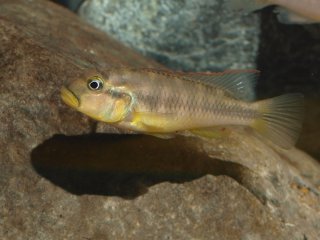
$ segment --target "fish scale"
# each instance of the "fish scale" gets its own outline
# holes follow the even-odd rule
[[[291,148],[297,140],[302,126],[303,98],[301,94],[287,94],[269,99],[253,102],[253,87],[257,72],[253,70],[237,70],[218,73],[179,73],[150,69],[138,69],[114,68],[107,71],[103,74],[96,74],[82,79],[76,80],[61,89],[61,97],[68,105],[97,120],[112,124],[121,128],[162,137],[182,132],[189,131],[207,137],[213,135],[207,132],[215,126],[239,125],[252,128],[257,132],[273,142],[284,148]],[[93,86],[98,88],[89,87],[93,81]]]

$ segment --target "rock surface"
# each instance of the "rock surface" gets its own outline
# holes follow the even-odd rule
[[[90,23],[143,54],[156,60],[173,69],[179,69],[191,71],[202,71],[209,70],[220,71],[225,69],[254,68],[259,41],[259,19],[256,15],[244,16],[226,10],[223,0],[204,0],[196,1],[180,0],[170,1],[154,0],[144,1],[136,0],[130,1],[120,0],[105,0],[103,1],[84,1],[79,10],[79,15]]]
[[[306,154],[296,149],[285,151],[260,140],[244,129],[234,129],[229,137],[210,140],[182,137],[166,140],[145,136],[128,136],[104,134],[93,134],[97,128],[92,121],[63,105],[59,99],[59,90],[64,81],[80,76],[85,67],[101,69],[113,65],[145,66],[162,67],[150,60],[145,59],[89,26],[68,11],[47,1],[0,0],[0,154],[0,239],[209,239],[317,239],[320,234],[320,168],[318,163]]]

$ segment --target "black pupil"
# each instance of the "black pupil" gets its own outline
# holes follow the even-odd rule
[[[99,89],[100,85],[101,84],[97,81],[91,81],[93,82],[89,82],[91,83],[89,84],[92,89]]]

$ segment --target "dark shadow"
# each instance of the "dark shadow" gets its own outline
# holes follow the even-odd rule
[[[120,196],[126,198],[133,198],[146,192],[149,186],[166,181],[180,183],[193,180],[207,174],[220,175],[227,175],[232,177],[238,181],[241,181],[241,175],[246,169],[241,165],[210,158],[206,154],[201,152],[195,139],[182,137],[165,140],[154,137],[142,135],[120,135],[94,134],[93,135],[75,136],[69,136],[57,135],[46,141],[31,152],[32,164],[37,172],[42,176],[48,179],[55,184],[74,194],[91,194],[115,196]]]
[[[51,0],[56,3],[64,6],[75,12],[77,12],[79,9],[81,5],[85,0],[71,0],[73,1],[67,0]]]
[[[320,54],[320,24],[310,24],[306,25],[296,24],[281,24],[278,20],[272,6],[261,11],[261,27],[260,42],[257,59],[257,68],[261,70],[261,78],[259,79],[257,88],[259,97],[263,98],[282,94],[286,92],[300,92],[306,95],[316,96],[320,87]]]

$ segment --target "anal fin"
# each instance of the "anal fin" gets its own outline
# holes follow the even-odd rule
[[[230,129],[227,128],[223,126],[214,126],[216,127],[204,128],[190,130],[190,131],[192,134],[206,138],[212,139],[215,138],[227,137],[230,133]]]

